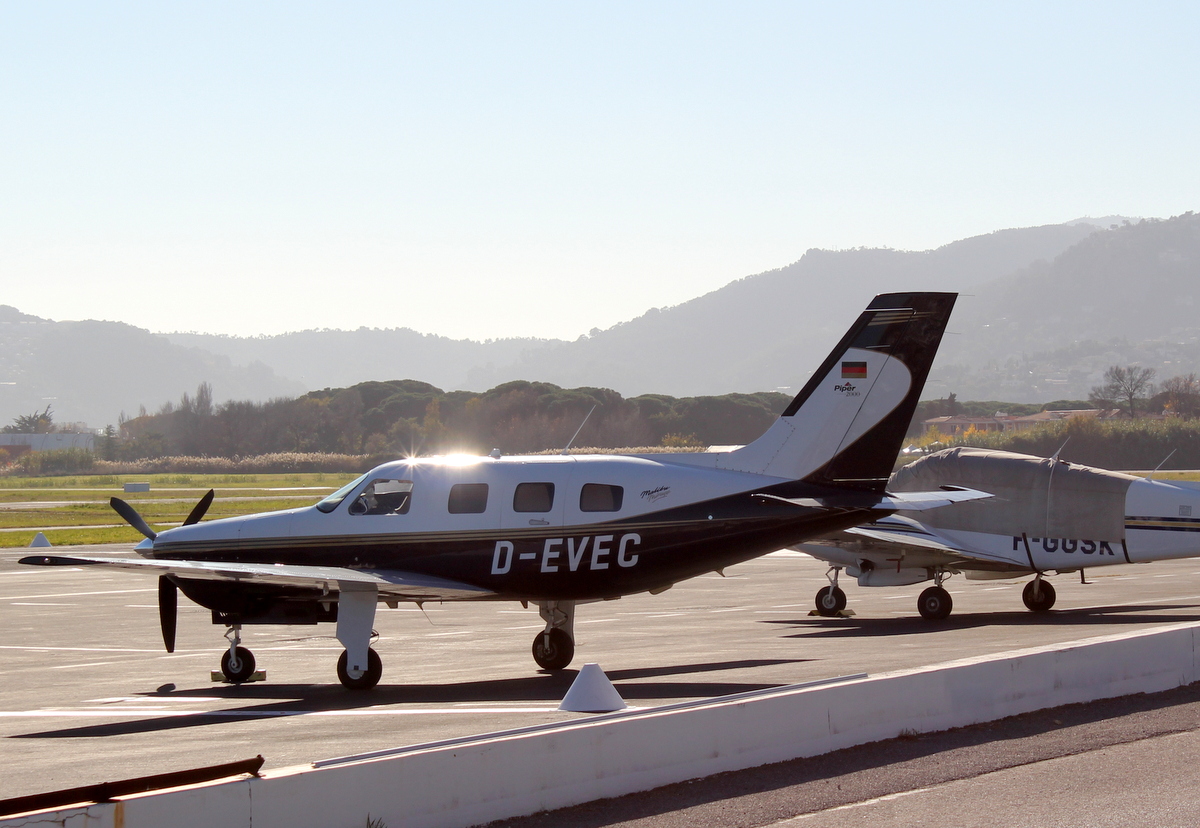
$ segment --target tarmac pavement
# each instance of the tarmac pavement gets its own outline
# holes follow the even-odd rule
[[[254,651],[268,680],[236,687],[210,680],[225,643],[206,610],[181,601],[178,651],[166,655],[158,633],[155,578],[111,570],[20,567],[14,561],[29,550],[6,550],[0,558],[0,746],[0,798],[264,755],[268,768],[582,716],[556,710],[576,671],[554,675],[537,671],[528,649],[541,624],[534,609],[511,603],[453,604],[381,609],[375,622],[384,669],[382,685],[367,693],[346,692],[336,681],[333,666],[340,651],[331,627],[246,627],[243,644]],[[808,615],[814,594],[825,582],[823,565],[799,553],[781,552],[681,584],[664,594],[585,605],[578,610],[576,668],[597,661],[630,705],[652,706],[862,672],[871,674],[1200,618],[1200,559],[1089,570],[1087,586],[1074,575],[1055,578],[1059,604],[1051,614],[1031,614],[1021,605],[1021,582],[946,582],[955,599],[955,614],[943,623],[928,623],[916,616],[915,599],[923,586],[868,590],[843,581],[855,617],[826,619]]]

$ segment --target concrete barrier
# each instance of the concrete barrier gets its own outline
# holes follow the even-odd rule
[[[391,826],[462,826],[629,793],[715,773],[825,753],[910,732],[932,732],[1071,703],[1167,689],[1199,681],[1197,651],[1200,624],[1183,624],[946,663],[929,668],[765,691],[699,703],[612,714],[565,724],[536,727],[268,772],[264,776],[125,798],[118,802],[0,821],[0,826],[61,825],[93,828],[220,824],[232,828],[363,828],[369,816]]]

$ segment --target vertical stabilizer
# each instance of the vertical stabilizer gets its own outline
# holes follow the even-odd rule
[[[877,296],[768,431],[753,443],[722,456],[717,465],[721,467],[807,481],[823,485],[882,491],[889,477],[957,297],[954,293],[896,293]]]

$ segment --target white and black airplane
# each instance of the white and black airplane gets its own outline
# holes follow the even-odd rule
[[[956,294],[908,293],[877,296],[770,429],[749,445],[728,451],[634,456],[485,456],[408,459],[382,464],[311,507],[203,522],[211,491],[182,525],[156,534],[131,507],[114,497],[113,507],[148,538],[136,547],[142,558],[35,555],[20,562],[35,565],[101,565],[158,574],[160,614],[166,648],[174,649],[177,591],[212,611],[213,622],[229,627],[221,669],[231,682],[248,679],[255,667],[252,653],[239,646],[241,625],[337,623],[336,635],[344,647],[336,672],[347,688],[372,688],[383,668],[370,643],[377,603],[510,599],[537,605],[547,626],[533,641],[534,660],[545,669],[564,669],[573,658],[575,605],[642,592],[660,593],[680,581],[906,508],[930,508],[983,494],[954,490],[889,495],[884,488],[952,309]]]
[[[1155,480],[1067,462],[1001,451],[957,447],[923,457],[893,473],[887,490],[898,493],[948,486],[986,489],[994,497],[963,503],[918,516],[900,512],[793,547],[830,564],[830,585],[816,593],[817,613],[835,617],[846,605],[846,596],[837,583],[841,569],[864,587],[899,586],[934,581],[918,598],[918,611],[925,619],[940,620],[951,614],[952,598],[942,584],[949,575],[961,573],[969,580],[1009,579],[1032,574],[1022,593],[1025,605],[1032,611],[1047,611],[1055,604],[1056,590],[1043,576],[1081,571],[1093,567],[1200,556],[1200,484]]]

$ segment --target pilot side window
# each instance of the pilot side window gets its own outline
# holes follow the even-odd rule
[[[467,514],[482,513],[486,511],[488,495],[488,484],[476,483],[454,484],[449,492],[448,511],[452,514]]]
[[[584,512],[614,512],[620,510],[623,502],[623,487],[619,486],[603,484],[585,484],[582,488],[580,498],[580,510]]]
[[[513,512],[538,513],[550,512],[553,504],[554,484],[549,482],[530,482],[517,484],[513,500]]]
[[[380,478],[372,481],[351,504],[348,509],[349,513],[355,515],[391,515],[406,514],[409,510],[413,482],[406,480]]]

